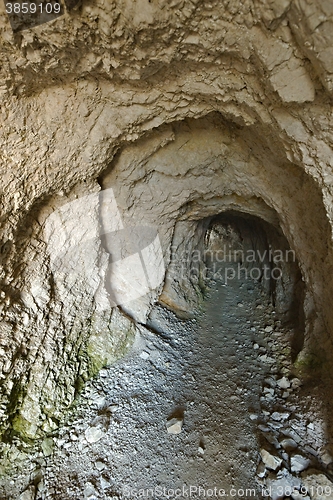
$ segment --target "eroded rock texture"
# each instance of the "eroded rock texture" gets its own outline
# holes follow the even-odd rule
[[[152,303],[158,300],[182,311],[190,310],[199,293],[195,282],[171,280],[167,270],[165,285],[120,309],[110,302],[107,284],[109,254],[99,235],[108,216],[101,214],[98,192],[112,188],[123,226],[157,225],[166,268],[173,261],[174,248],[197,245],[201,237],[202,221],[228,209],[257,216],[281,229],[290,246],[296,252],[305,285],[304,311],[306,327],[303,360],[317,356],[323,363],[332,353],[333,316],[331,311],[332,281],[333,164],[331,103],[333,86],[332,7],[331,1],[191,1],[123,0],[119,1],[83,0],[82,4],[56,20],[33,29],[13,34],[1,4],[1,156],[2,160],[1,235],[1,372],[3,433],[9,428],[31,439],[54,429],[84,382],[103,365],[123,354],[135,334],[135,321],[144,322]],[[55,273],[53,249],[60,252],[47,220],[61,209],[68,212],[63,234],[69,237],[58,241],[67,256],[73,232],[87,243],[89,251],[75,254],[72,273]],[[84,210],[69,202],[88,200]]]

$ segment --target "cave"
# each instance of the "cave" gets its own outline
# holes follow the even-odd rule
[[[68,1],[42,2],[36,14],[30,1],[26,18],[19,2],[0,6],[0,22],[2,61],[0,91],[2,98],[0,131],[3,169],[1,178],[0,365],[0,499],[8,500],[223,497],[333,499],[332,357],[333,318],[331,300],[333,291],[332,60],[332,8],[328,1],[174,1],[167,4],[157,0],[114,1],[92,0]]]

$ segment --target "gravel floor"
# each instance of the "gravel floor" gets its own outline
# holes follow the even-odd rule
[[[285,494],[279,496],[276,489],[291,484],[298,490],[305,484],[301,475],[310,468],[325,472],[329,482],[330,458],[325,430],[316,398],[301,387],[301,382],[290,374],[289,343],[290,332],[282,329],[272,306],[268,304],[258,284],[233,280],[226,286],[220,282],[210,281],[210,289],[203,307],[193,320],[182,320],[157,305],[152,312],[147,329],[142,327],[131,352],[113,367],[101,371],[99,377],[88,383],[69,422],[61,428],[58,436],[43,440],[42,450],[36,445],[32,450],[16,443],[17,458],[10,461],[13,470],[2,482],[2,498],[26,500],[35,499],[111,499],[125,497],[157,498],[218,497],[218,491],[224,490],[226,496],[237,498],[263,498],[263,488],[273,487],[271,498],[284,498]],[[180,434],[171,434],[166,429],[173,417],[182,426]],[[292,466],[302,463],[299,456],[308,461],[292,472]],[[278,463],[275,471],[269,465],[273,459]],[[301,498],[318,498],[304,494]]]

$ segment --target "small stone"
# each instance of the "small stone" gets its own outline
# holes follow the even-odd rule
[[[89,482],[85,484],[84,493],[84,498],[88,500],[97,500],[97,493],[93,485]]]
[[[174,418],[170,420],[169,420],[166,425],[167,425],[167,431],[169,434],[173,434],[176,435],[181,433],[183,424],[183,419]]]
[[[280,444],[286,451],[289,451],[293,449],[297,448],[297,444],[293,439],[289,438],[285,439],[283,439]]]
[[[237,305],[238,307],[243,308],[244,306],[242,302],[239,302]]]
[[[35,499],[35,495],[36,491],[34,486],[31,486],[23,492],[19,497],[19,500],[33,500]]]
[[[258,304],[256,307],[256,309],[263,309],[263,308],[262,304]]]
[[[266,450],[261,448],[260,452],[262,459],[263,462],[268,469],[275,470],[279,468],[282,462],[282,459],[275,455],[273,455]]]
[[[280,421],[284,421],[288,419],[290,415],[289,413],[274,412],[271,416],[273,420]]]
[[[253,345],[253,349],[258,350],[259,349],[259,345],[256,343]]]
[[[103,490],[110,488],[110,486],[111,486],[109,482],[102,477],[100,479],[101,486]]]
[[[257,468],[256,473],[259,476],[257,477],[264,478],[267,472],[265,465],[263,462],[260,462]]]
[[[88,443],[94,443],[100,440],[104,435],[103,431],[100,428],[96,427],[89,427],[85,432],[85,437]]]
[[[282,389],[288,389],[290,386],[291,385],[289,379],[285,377],[283,377],[277,381],[277,385]]]
[[[54,442],[52,438],[45,438],[42,442],[41,446],[44,456],[48,457],[49,456],[52,454],[54,446]]]
[[[105,464],[103,462],[99,461],[95,462],[95,465],[96,469],[100,471],[104,469],[105,468]]]
[[[143,350],[140,354],[140,358],[144,360],[147,360],[149,357],[150,356],[148,352],[144,351]]]
[[[255,414],[250,414],[249,416],[252,421],[259,419],[257,418],[259,417]]]
[[[107,409],[112,413],[116,411],[118,411],[116,410],[120,407],[116,404],[111,404]]]
[[[267,333],[271,333],[273,331],[273,327],[269,325],[265,327],[264,331]]]
[[[292,472],[296,472],[298,473],[303,471],[308,468],[311,462],[307,458],[297,454],[297,455],[292,456],[290,460],[291,466],[291,470]]]
[[[286,494],[288,490],[290,492],[299,490],[301,486],[301,481],[297,478],[293,477],[286,469],[283,469],[277,473],[276,477],[269,477],[267,480],[267,486],[270,493],[270,498],[273,500],[281,500],[285,498],[290,498]],[[299,494],[298,500],[305,498]]]
[[[205,451],[200,445],[198,448],[198,453],[202,455],[206,452]]]

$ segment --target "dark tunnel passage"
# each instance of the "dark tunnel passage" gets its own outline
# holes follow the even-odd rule
[[[255,216],[237,212],[226,212],[213,217],[203,223],[208,225],[204,235],[204,253],[205,265],[210,277],[216,280],[219,285],[228,288],[234,280],[239,282],[246,293],[253,294],[254,287],[258,287],[266,304],[274,307],[277,316],[284,327],[288,327],[290,331],[291,357],[294,362],[303,345],[305,324],[303,305],[305,291],[301,273],[295,252],[290,247],[281,230],[260,218]]]

